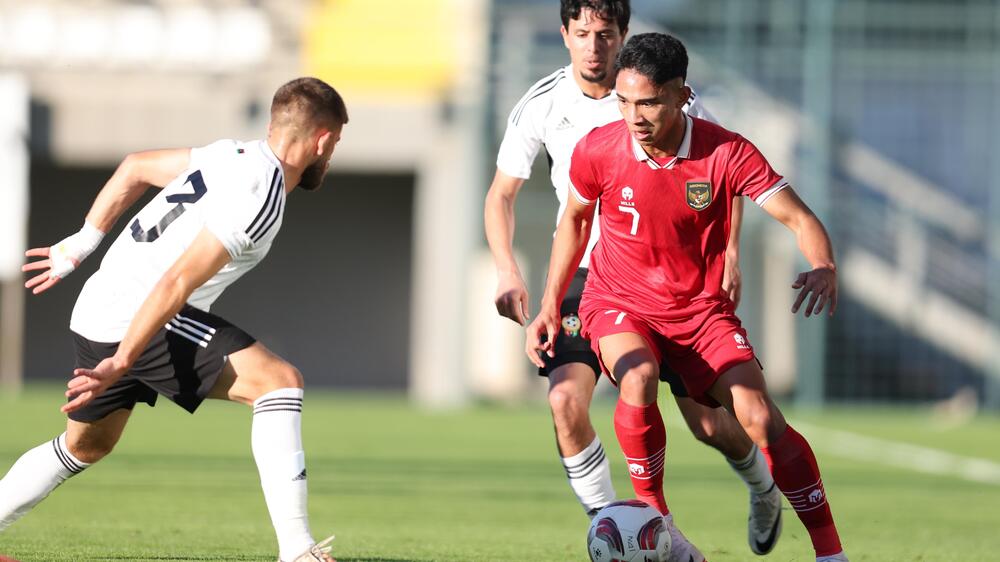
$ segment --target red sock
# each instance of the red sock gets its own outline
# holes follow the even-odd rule
[[[658,509],[665,515],[669,513],[663,492],[663,469],[666,440],[664,424],[656,402],[645,406],[630,406],[619,398],[614,416],[615,431],[621,448],[625,456],[636,497]]]
[[[842,552],[842,547],[825,493],[816,459],[807,441],[789,425],[786,430],[778,439],[762,450],[771,470],[775,481],[795,511],[810,535],[817,556],[827,556]]]

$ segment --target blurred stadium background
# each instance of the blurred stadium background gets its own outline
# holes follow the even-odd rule
[[[53,243],[77,229],[88,205],[125,153],[154,147],[203,145],[221,137],[262,137],[272,90],[291,77],[314,73],[342,91],[351,114],[324,190],[290,198],[281,235],[267,260],[220,299],[215,309],[300,367],[314,393],[305,427],[310,452],[311,510],[319,528],[334,524],[349,560],[522,560],[525,543],[538,560],[570,560],[581,556],[584,524],[553,452],[542,383],[522,355],[523,331],[494,313],[495,276],[482,231],[482,204],[509,109],[534,81],[567,62],[555,0],[0,0],[0,471],[25,449],[60,432],[57,390],[74,361],[67,323],[78,290],[100,261],[96,256],[54,290],[35,298],[25,292],[20,268],[25,248]],[[745,289],[740,313],[765,364],[769,384],[816,447],[847,544],[865,560],[995,560],[1000,484],[1000,147],[1000,3],[994,0],[633,0],[632,32],[667,29],[685,40],[692,57],[689,79],[721,123],[750,137],[799,190],[832,231],[841,270],[841,306],[835,318],[802,320],[789,314],[792,279],[801,266],[792,236],[750,204],[742,240]],[[262,501],[251,493],[256,475],[246,448],[246,422],[227,404],[210,404],[193,419],[172,408],[135,418],[135,432],[102,467],[56,494],[6,534],[0,548],[25,560],[49,560],[55,550],[75,559],[105,559],[108,551],[123,559],[269,560],[273,544]],[[686,516],[685,528],[715,560],[745,560],[744,493],[714,453],[692,441],[673,407],[663,404],[672,438],[669,482],[670,498]],[[518,200],[517,241],[537,309],[557,205],[541,158]],[[810,550],[798,524],[789,522],[775,559]],[[609,444],[611,400],[595,404],[594,423]],[[117,513],[100,522],[79,505],[114,504]],[[623,469],[613,469],[620,494],[630,489]],[[205,518],[219,534],[204,533]]]
[[[492,312],[493,273],[481,232],[481,206],[507,113],[529,84],[566,61],[555,1],[476,0],[38,1],[0,1],[0,187],[2,191],[0,380],[9,395],[24,381],[64,378],[73,359],[65,326],[78,289],[99,261],[94,258],[57,290],[35,299],[24,294],[19,266],[24,248],[52,243],[76,228],[87,205],[124,153],[152,147],[200,145],[220,137],[252,138],[263,135],[270,92],[291,76],[314,73],[335,85],[346,96],[352,115],[324,191],[293,198],[278,246],[261,268],[231,290],[217,308],[303,368],[311,385],[404,390],[426,406],[455,406],[477,398],[516,400],[540,395],[521,350],[521,332]],[[1000,4],[991,0],[635,0],[632,32],[666,28],[685,40],[693,56],[690,79],[723,124],[748,135],[805,196],[833,233],[841,267],[843,292],[839,314],[829,321],[795,319],[788,311],[797,253],[791,235],[750,209],[743,238],[746,287],[742,310],[776,393],[808,405],[833,402],[950,403],[966,409],[1000,409],[1000,161],[994,154],[1000,146]],[[540,164],[519,202],[517,239],[537,298],[545,269],[556,204]]]

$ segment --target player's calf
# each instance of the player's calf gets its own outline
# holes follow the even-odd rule
[[[52,491],[66,480],[86,469],[90,464],[76,457],[66,448],[65,433],[50,441],[42,444],[24,453],[14,464],[0,482],[0,532],[26,514]]]
[[[666,503],[663,491],[663,472],[666,441],[665,428],[656,402],[639,406],[630,405],[621,397],[617,404],[614,416],[614,424],[616,435],[626,460],[630,478],[637,498],[657,508],[665,515],[670,513]]]
[[[67,431],[64,435],[66,452],[87,465],[93,464],[101,460],[112,452],[118,441],[120,434],[114,435],[103,433],[96,433],[79,427],[78,423],[69,420]]]
[[[548,375],[550,386],[548,397],[556,433],[556,438],[561,461],[572,490],[585,511],[589,516],[617,498],[611,479],[610,467],[602,444],[591,424],[589,412],[595,381],[595,373],[591,367],[583,363],[573,362],[554,368]]]
[[[258,469],[266,503],[278,541],[280,560],[297,560],[300,554],[310,549],[315,543],[310,532],[307,511],[307,473],[301,435],[301,425],[303,402],[303,377],[295,367],[271,352],[258,342],[231,355],[210,396],[244,403],[252,406],[251,447]]]
[[[748,543],[755,554],[766,554],[773,549],[781,533],[781,494],[775,484],[766,461],[760,450],[749,438],[734,416],[722,408],[709,408],[689,398],[676,397],[678,405],[693,435],[701,441],[722,453],[730,466],[746,485],[750,494],[748,525]]]
[[[26,452],[19,458],[0,482],[0,531],[27,513],[63,482],[79,473],[111,452],[121,435],[130,414],[128,409],[119,409],[99,420],[88,422],[68,421],[66,432]]]
[[[772,468],[774,479],[809,533],[815,550],[818,557],[835,555],[843,550],[827,499],[819,468],[812,450],[807,441],[790,426],[786,426],[786,430],[766,448],[762,449]]]

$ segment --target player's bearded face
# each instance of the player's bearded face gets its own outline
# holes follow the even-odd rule
[[[336,145],[339,141],[342,128],[338,127],[329,132],[328,138],[324,141],[325,147],[322,152],[315,161],[304,169],[298,187],[308,191],[315,191],[321,186],[326,173]]]
[[[328,168],[329,161],[323,157],[304,169],[298,187],[308,191],[315,191],[321,186],[324,177]]]
[[[602,18],[591,9],[584,8],[577,19],[570,20],[568,26],[561,29],[565,44],[569,51],[573,67],[582,79],[595,83],[603,83],[611,77],[614,61],[623,44],[623,36],[615,21]]]

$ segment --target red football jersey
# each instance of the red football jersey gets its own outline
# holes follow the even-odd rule
[[[629,133],[623,120],[594,129],[577,144],[571,162],[570,176],[572,193],[583,203],[599,202],[598,211],[602,235],[593,253],[584,298],[589,294],[611,303],[620,303],[628,310],[662,320],[679,320],[728,299],[721,290],[725,253],[729,236],[733,197],[746,195],[760,205],[787,185],[750,141],[711,122],[686,116],[686,131],[676,157],[662,163],[650,158]]]

